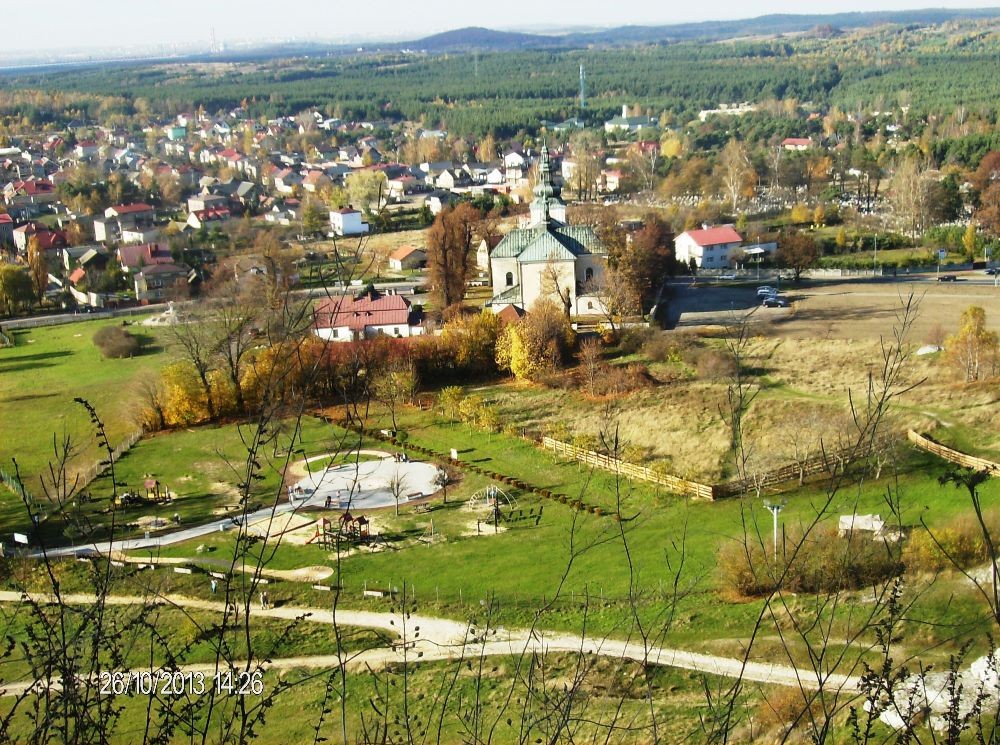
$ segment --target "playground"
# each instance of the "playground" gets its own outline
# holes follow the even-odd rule
[[[410,461],[404,456],[383,451],[360,450],[359,455],[376,456],[376,459],[331,465],[320,471],[310,473],[288,489],[289,502],[296,505],[342,510],[375,509],[393,506],[433,495],[439,488],[437,482],[439,470],[434,464]],[[331,457],[329,453],[306,459],[305,464]]]

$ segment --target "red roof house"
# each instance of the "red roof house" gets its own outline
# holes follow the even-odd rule
[[[314,312],[314,328],[317,335],[329,341],[351,341],[383,335],[401,337],[421,335],[423,331],[418,314],[412,310],[410,302],[399,295],[385,295],[373,290],[359,298],[347,296],[326,299],[317,305]]]

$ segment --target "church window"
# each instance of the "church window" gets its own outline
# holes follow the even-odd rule
[[[506,275],[505,279],[506,283],[506,286],[509,287],[513,286],[513,276],[512,272],[507,272]]]
[[[585,281],[589,281],[593,280],[594,274],[593,268],[588,267],[585,271]]]

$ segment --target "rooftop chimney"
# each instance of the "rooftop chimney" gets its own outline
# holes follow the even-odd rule
[[[622,117],[627,119],[628,115],[628,109],[627,104],[623,104],[622,109]]]

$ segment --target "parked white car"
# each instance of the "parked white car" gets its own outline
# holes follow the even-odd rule
[[[776,288],[769,286],[762,286],[757,288],[757,293],[758,297],[762,297],[773,296],[778,294],[778,290]]]

